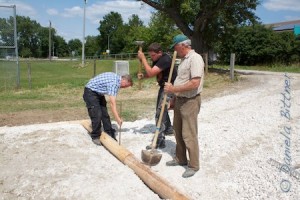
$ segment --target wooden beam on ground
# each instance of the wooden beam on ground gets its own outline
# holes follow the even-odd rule
[[[191,199],[191,197],[181,192],[173,186],[168,182],[158,175],[148,166],[139,161],[132,153],[125,148],[121,146],[113,139],[109,135],[104,132],[101,133],[100,141],[104,147],[105,147],[117,158],[124,164],[131,168],[140,178],[143,182],[163,199],[169,199],[180,200]],[[85,120],[80,123],[88,132],[92,132],[90,120]]]

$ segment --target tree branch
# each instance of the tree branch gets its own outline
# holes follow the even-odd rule
[[[198,16],[195,21],[195,30],[198,30],[203,31],[205,28],[210,19],[212,19],[214,15],[224,8],[226,4],[231,5],[229,4],[233,4],[237,1],[235,0],[220,0],[216,6],[213,7],[215,8],[211,10],[206,8],[202,9],[207,11],[209,12],[199,12]]]
[[[152,0],[140,0],[142,1],[155,9],[165,13],[174,21],[177,26],[185,35],[190,36],[191,36],[193,31],[189,28],[189,26],[185,23],[180,14],[180,8],[176,6],[178,6],[179,5],[177,1],[178,0],[172,0],[169,6],[167,7],[166,8],[164,4],[157,3],[157,1],[155,2]]]

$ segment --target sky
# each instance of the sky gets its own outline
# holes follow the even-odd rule
[[[100,20],[103,20],[103,17],[112,11],[120,13],[124,22],[128,22],[128,20],[132,14],[137,14],[146,26],[150,19],[151,14],[154,10],[149,6],[135,0],[86,0],[86,5],[84,0],[0,0],[0,17],[3,17],[3,6],[16,5],[16,9],[17,15],[26,16],[30,17],[31,20],[35,20],[43,26],[48,28],[50,20],[52,25],[56,30],[58,35],[62,36],[67,41],[76,38],[82,40],[83,36],[92,35],[94,36],[99,34],[98,28]],[[294,20],[300,20],[300,0],[261,0],[261,4],[257,8],[255,12],[263,24],[273,23]],[[85,24],[85,32],[83,28],[84,6],[86,11]]]

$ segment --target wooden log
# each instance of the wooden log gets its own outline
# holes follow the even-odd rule
[[[113,139],[109,135],[104,132],[101,133],[100,141],[104,147],[105,147],[117,158],[124,164],[131,168],[147,186],[160,196],[161,198],[166,199],[172,199],[177,200],[175,199],[181,200],[190,199],[192,198],[183,193],[173,186],[168,182],[158,175],[148,166],[139,161],[132,153],[125,148],[121,146]],[[80,123],[88,132],[92,132],[90,120],[85,120]]]

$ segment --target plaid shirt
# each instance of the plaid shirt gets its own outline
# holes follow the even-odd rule
[[[121,76],[111,72],[107,72],[100,74],[91,79],[86,85],[85,87],[90,89],[93,91],[103,95],[116,96],[121,85]]]

